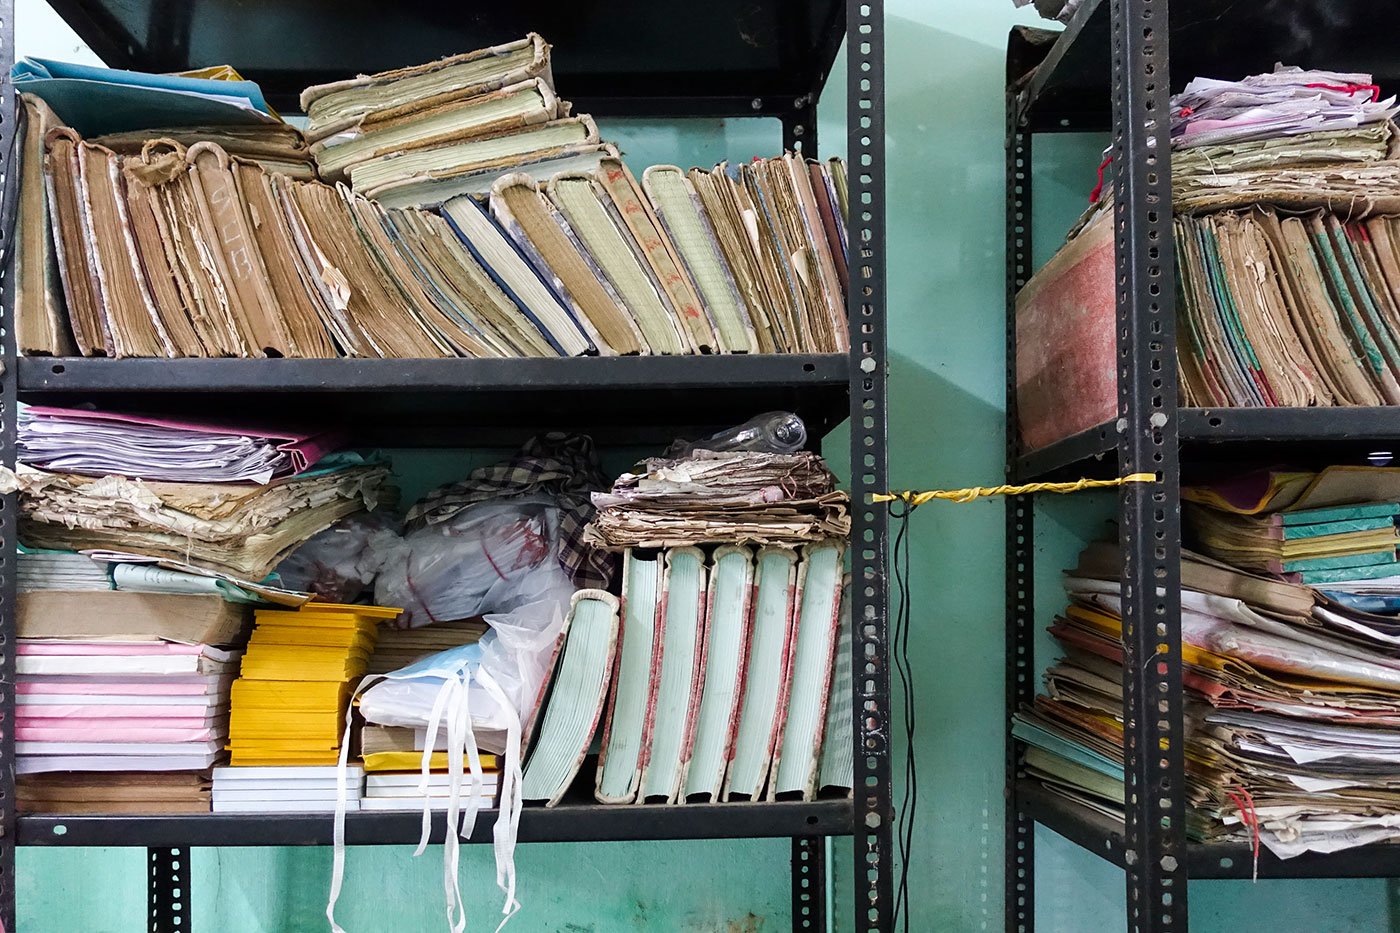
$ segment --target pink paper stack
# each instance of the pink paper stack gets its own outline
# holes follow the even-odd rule
[[[41,639],[19,639],[16,738],[20,805],[24,810],[56,812],[185,812],[208,809],[208,769],[223,758],[227,740],[229,688],[238,668],[239,653],[203,646],[157,641],[130,642]]]

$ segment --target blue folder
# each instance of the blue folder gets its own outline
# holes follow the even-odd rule
[[[214,80],[119,70],[25,57],[14,64],[11,71],[16,90],[43,98],[66,124],[86,136],[153,128],[251,124],[279,122],[270,112],[259,86],[255,82]]]

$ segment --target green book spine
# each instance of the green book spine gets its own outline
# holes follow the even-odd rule
[[[1400,576],[1400,567],[1393,563],[1375,566],[1333,570],[1323,570],[1300,573],[1302,583],[1309,585],[1365,580],[1381,579],[1393,576]]]
[[[1300,525],[1317,524],[1345,519],[1371,518],[1400,515],[1400,503],[1382,502],[1328,507],[1278,513],[1281,523],[1286,527]]]
[[[1370,567],[1388,564],[1396,564],[1396,553],[1394,547],[1370,553],[1286,561],[1282,565],[1285,572],[1325,571],[1364,567]]]
[[[1395,527],[1395,521],[1387,516],[1376,518],[1360,518],[1285,527],[1283,536],[1285,540],[1297,540],[1324,537],[1350,533],[1381,530]]]

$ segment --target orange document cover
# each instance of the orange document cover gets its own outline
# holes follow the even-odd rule
[[[1036,450],[1113,418],[1117,409],[1114,276],[1113,211],[1105,210],[1072,240],[1022,288],[1016,299],[1016,406],[1023,450]]]

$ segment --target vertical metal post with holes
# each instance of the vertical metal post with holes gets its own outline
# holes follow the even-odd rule
[[[826,846],[824,837],[797,837],[792,840],[791,870],[792,884],[792,928],[795,933],[826,933],[828,921],[826,913],[826,887],[827,883]]]
[[[1125,774],[1127,929],[1133,933],[1169,933],[1187,928],[1187,869],[1184,796],[1179,564],[1181,531],[1177,440],[1177,385],[1171,192],[1167,0],[1111,0],[1111,40],[1118,347],[1118,461],[1121,472],[1156,472],[1158,483],[1125,485],[1121,491],[1119,526],[1124,563],[1121,577],[1124,662]]]
[[[161,847],[147,849],[148,874],[148,933],[188,933],[191,927],[189,902],[190,854],[188,847],[176,848]]]
[[[4,323],[0,346],[0,453],[0,463],[12,468],[15,464],[17,413],[14,248],[14,221],[18,208],[17,161],[18,99],[9,73],[14,59],[14,0],[0,0],[0,149],[0,219],[0,250],[5,258],[0,276],[0,316]],[[15,842],[16,838],[15,750],[14,724],[15,720],[16,613],[17,494],[0,495],[0,918],[6,930],[16,930]]]
[[[1016,789],[1020,775],[1020,743],[1010,734],[1010,719],[1020,705],[1034,699],[1036,687],[1034,656],[1033,498],[1027,495],[1007,498],[1005,539],[1006,633],[1005,709],[1006,737],[1005,838],[1004,842],[1005,928],[1009,933],[1032,933],[1034,926],[1034,821],[1021,810]],[[1021,121],[1017,94],[1009,91],[1006,101],[1006,372],[1006,448],[1008,479],[1020,451],[1016,399],[1016,345],[1015,296],[1033,273],[1031,246],[1031,178],[1032,134]]]
[[[847,111],[849,195],[848,246],[850,277],[848,308],[852,352],[850,429],[853,518],[852,543],[852,599],[855,761],[854,778],[854,930],[859,932],[892,930],[895,871],[892,846],[890,659],[888,616],[888,512],[870,503],[870,495],[888,489],[887,459],[885,214],[884,11],[882,0],[847,0]]]

